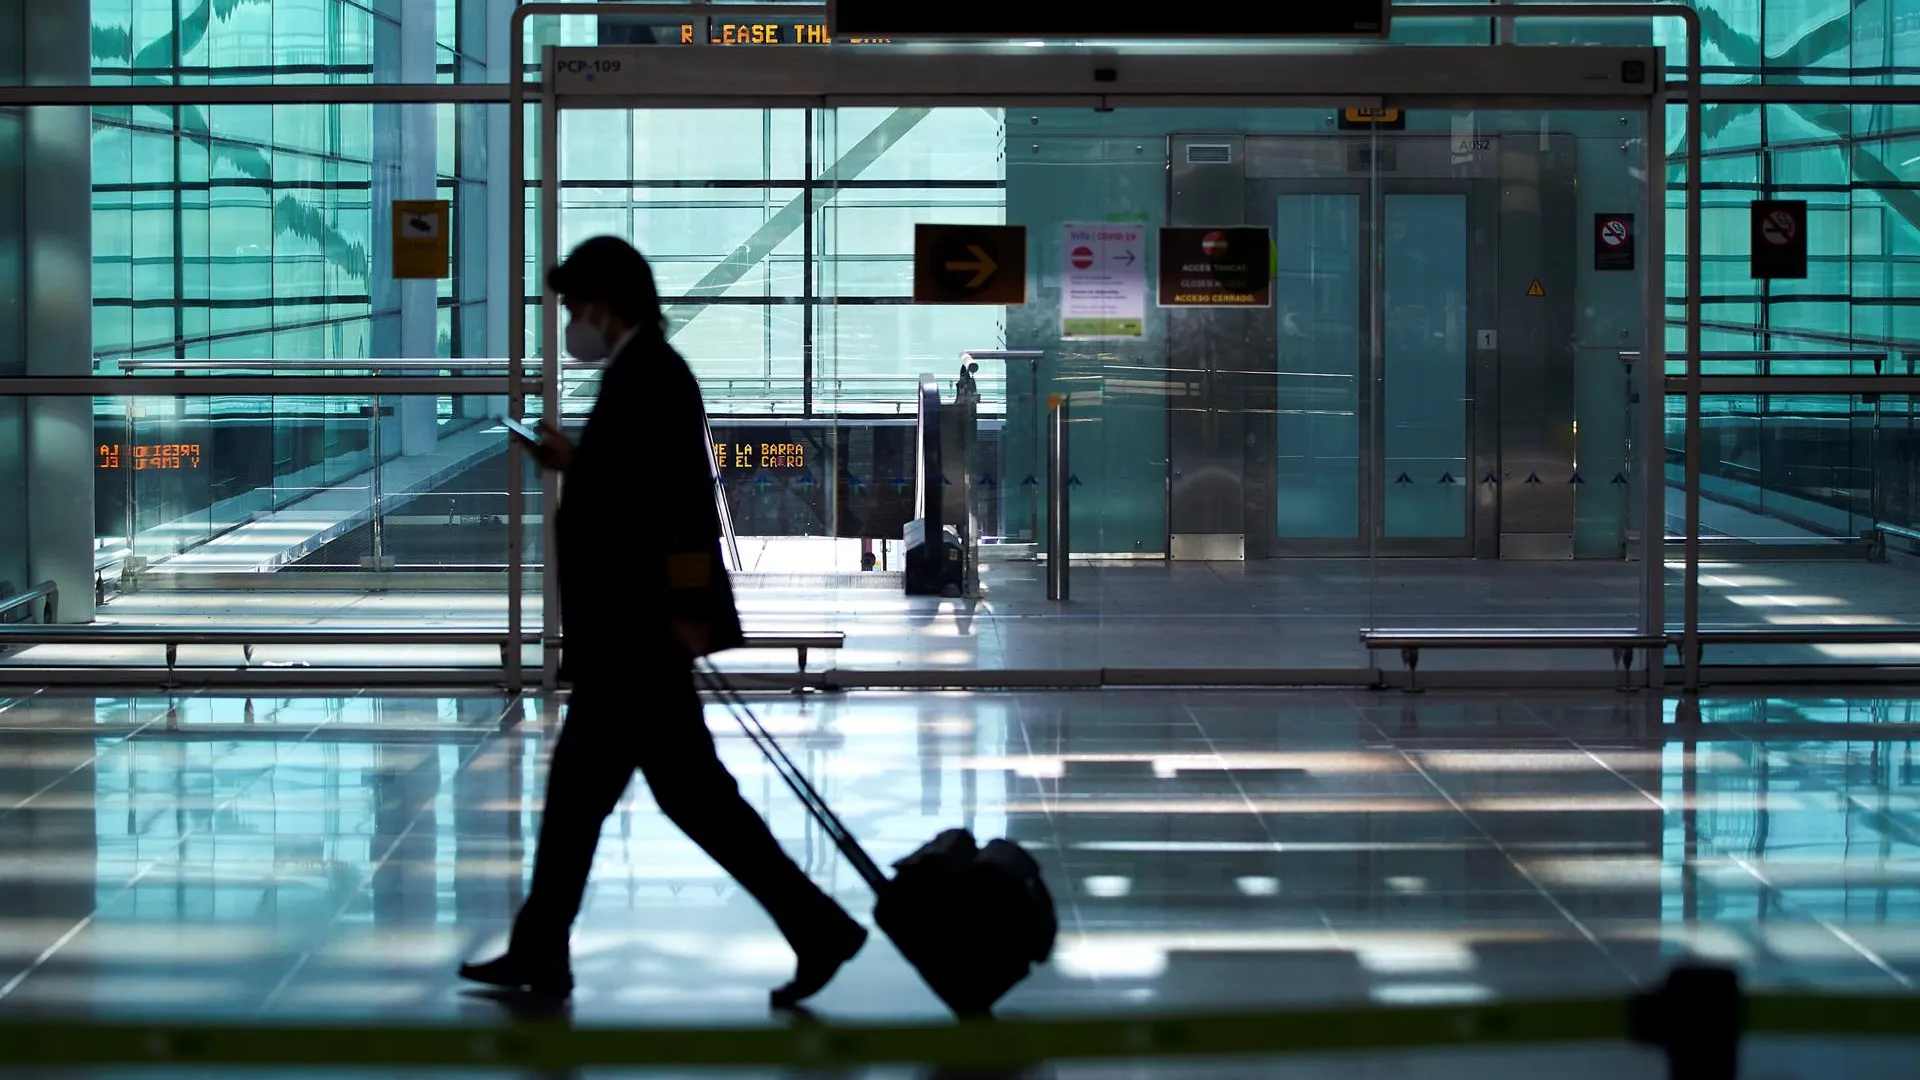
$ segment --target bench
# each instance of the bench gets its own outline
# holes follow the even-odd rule
[[[743,643],[739,648],[745,650],[794,650],[797,655],[797,674],[804,677],[808,672],[809,653],[813,650],[833,651],[844,648],[845,633],[840,631],[816,631],[812,632],[747,632],[743,634]],[[564,649],[564,635],[548,639],[549,646]]]
[[[1671,641],[1667,635],[1596,631],[1507,630],[1466,631],[1374,630],[1361,632],[1362,644],[1372,653],[1384,650],[1398,650],[1408,672],[1407,692],[1418,692],[1417,669],[1420,652],[1424,649],[1464,650],[1477,649],[1532,650],[1537,649],[1610,649],[1620,678],[1620,690],[1631,689],[1629,675],[1635,651],[1667,648]]]
[[[57,620],[59,590],[54,582],[49,581],[41,583],[19,593],[0,598],[0,618],[18,610],[26,608],[31,616],[35,604],[39,603],[39,616],[42,624],[54,624]]]
[[[89,625],[43,625],[25,629],[0,626],[0,646],[44,644],[107,645],[159,645],[165,648],[165,663],[170,675],[177,666],[178,649],[183,645],[240,646],[245,661],[250,664],[257,646],[378,644],[383,645],[498,645],[503,667],[508,665],[512,644],[504,630],[481,628],[364,628],[324,627],[215,629],[211,628]],[[796,650],[798,663],[797,672],[804,678],[811,650],[837,650],[844,646],[845,634],[839,630],[803,633],[771,632],[745,634],[742,648],[762,650]],[[522,644],[538,644],[542,639],[537,632],[522,633]],[[547,643],[555,648],[562,646],[563,638],[556,636]],[[49,599],[48,619],[54,610]]]
[[[170,676],[175,672],[180,646],[239,646],[246,664],[251,664],[256,646],[379,644],[383,645],[497,645],[503,667],[508,663],[513,644],[503,630],[483,628],[405,628],[377,627],[361,628],[323,627],[217,629],[193,627],[162,627],[79,624],[35,626],[30,629],[0,627],[0,646],[50,644],[101,645],[158,645],[164,647],[165,665]],[[538,633],[522,634],[523,643],[538,643]]]
[[[803,676],[807,673],[809,651],[814,649],[831,651],[843,649],[846,635],[838,630],[806,633],[745,633],[742,649],[777,650],[794,649],[797,654],[797,673]]]

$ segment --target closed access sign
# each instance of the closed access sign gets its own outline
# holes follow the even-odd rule
[[[1271,269],[1273,257],[1268,229],[1260,227],[1234,226],[1230,227],[1162,228],[1159,235],[1158,266],[1159,305],[1163,307],[1271,307]]]

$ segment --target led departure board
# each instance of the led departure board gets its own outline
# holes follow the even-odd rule
[[[96,468],[104,470],[114,470],[126,467],[136,470],[170,470],[199,469],[201,459],[201,447],[197,444],[145,444],[125,445],[117,443],[102,443],[96,447]]]
[[[1388,28],[1388,0],[1316,0],[1233,5],[1219,21],[1196,19],[1191,10],[1171,5],[1094,2],[1090,0],[969,0],[965,3],[910,3],[899,0],[829,0],[827,20],[836,37],[848,35],[965,40],[1004,39],[1073,41],[1106,38],[1326,38],[1383,38]]]
[[[688,18],[606,15],[599,17],[599,45],[723,45],[769,46],[852,44],[884,44],[886,39],[867,36],[837,38],[829,34],[827,22],[818,19],[727,18],[719,15]]]
[[[738,437],[726,440],[717,440],[714,444],[715,460],[723,471],[746,470],[800,470],[808,467],[808,448],[805,444],[790,442],[770,442]]]

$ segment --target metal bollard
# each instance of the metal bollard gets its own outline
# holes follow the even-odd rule
[[[1048,506],[1047,538],[1048,550],[1047,573],[1047,599],[1063,603],[1070,598],[1069,578],[1070,542],[1068,522],[1070,474],[1068,447],[1068,406],[1064,397],[1052,406],[1047,442]]]

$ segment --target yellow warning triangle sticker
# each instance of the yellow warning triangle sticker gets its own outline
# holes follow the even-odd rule
[[[1526,291],[1526,295],[1530,297],[1541,297],[1545,295],[1544,289],[1539,279],[1534,279],[1531,283]]]

